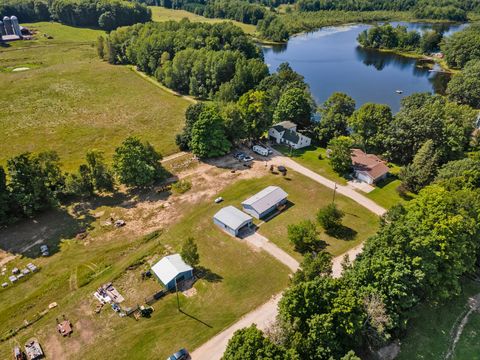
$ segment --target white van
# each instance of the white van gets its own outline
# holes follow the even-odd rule
[[[269,154],[269,150],[263,147],[258,145],[254,145],[252,149],[254,152],[260,155],[264,156],[268,156]]]

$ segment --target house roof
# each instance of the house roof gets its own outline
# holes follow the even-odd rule
[[[296,132],[292,130],[286,129],[282,137],[284,139],[292,143],[298,144],[298,143],[300,139],[300,135]]]
[[[267,210],[281,201],[285,199],[288,195],[284,190],[279,187],[275,186],[268,186],[268,187],[244,201],[242,204],[243,206],[247,205],[252,207],[256,212],[260,214]]]
[[[174,279],[181,273],[194,270],[193,268],[184,262],[179,254],[175,254],[166,256],[154,265],[151,269],[164,285],[166,285]]]
[[[252,217],[241,211],[233,206],[227,206],[218,211],[214,216],[215,219],[226,225],[230,228],[236,230],[243,226],[247,221],[251,221]]]
[[[385,162],[377,156],[373,154],[367,154],[360,149],[352,149],[352,163],[355,170],[361,172],[368,174],[371,178],[375,180],[379,178],[389,172],[389,169]]]
[[[298,126],[294,123],[290,121],[283,121],[276,124],[274,125],[276,126],[280,126],[286,129],[293,129],[297,127]]]

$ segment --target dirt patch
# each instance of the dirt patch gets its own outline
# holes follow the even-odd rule
[[[16,257],[15,255],[9,254],[5,252],[0,250],[0,268],[4,266],[9,262],[15,259]]]

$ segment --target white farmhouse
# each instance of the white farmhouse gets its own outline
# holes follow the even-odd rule
[[[268,130],[269,138],[274,141],[278,144],[285,145],[293,148],[298,149],[310,146],[311,142],[310,138],[302,134],[297,132],[297,126],[295,123],[288,121],[284,121],[274,125],[273,127]]]

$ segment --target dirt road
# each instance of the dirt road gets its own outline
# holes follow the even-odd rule
[[[298,270],[300,263],[265,237],[257,232],[256,231],[243,239],[243,240],[256,247],[264,250],[288,267],[294,272]]]

